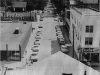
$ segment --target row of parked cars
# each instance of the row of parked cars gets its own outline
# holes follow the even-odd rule
[[[62,31],[59,25],[56,25],[55,27],[56,31],[57,39],[60,45],[61,49],[62,52],[67,53],[68,53],[68,51],[67,47],[72,45],[66,44],[65,39],[63,35]]]
[[[40,42],[42,33],[41,28],[44,28],[42,26],[38,26],[39,30],[36,32],[35,41],[33,43],[33,47],[31,48],[32,52],[31,56],[30,57],[31,63],[38,61],[38,54],[40,47],[39,49],[40,45]]]

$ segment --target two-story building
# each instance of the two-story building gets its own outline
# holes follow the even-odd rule
[[[16,12],[25,12],[26,10],[26,4],[28,3],[24,2],[18,1],[14,1],[12,2],[11,11]]]
[[[97,12],[87,8],[81,8],[71,7],[70,10],[70,24],[69,37],[72,43],[73,45],[74,43],[74,48],[77,55],[80,61],[84,61],[82,60],[87,59],[87,61],[88,61],[92,64],[98,64],[99,66],[100,62],[100,12]]]

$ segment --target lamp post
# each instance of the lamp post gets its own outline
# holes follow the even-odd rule
[[[74,23],[73,25],[73,59],[74,57]]]

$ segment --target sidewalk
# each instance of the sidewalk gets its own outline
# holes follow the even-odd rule
[[[69,35],[68,35],[68,30],[66,29],[65,25],[62,25],[60,27],[63,33],[64,36],[65,38],[65,41],[67,44],[71,44],[71,42],[69,38]],[[75,53],[75,50],[73,51],[73,46],[70,46],[68,47],[69,52],[68,53],[69,56],[73,57],[78,60],[77,54]],[[74,52],[74,53],[73,53]]]

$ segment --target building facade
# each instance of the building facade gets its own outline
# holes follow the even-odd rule
[[[100,24],[99,26],[100,22],[100,13],[92,10],[91,9],[79,8],[71,7],[70,10],[70,24],[69,37],[71,41],[74,45],[74,48],[77,55],[80,61],[82,61],[86,59],[88,61],[92,64],[98,64],[99,66],[100,62]]]
[[[1,23],[1,28],[0,39],[1,37],[0,42],[0,61],[6,61],[4,60],[11,61],[21,61],[21,57],[22,58],[26,48],[28,41],[32,31],[32,24],[30,23],[25,23],[27,24],[21,23]]]

